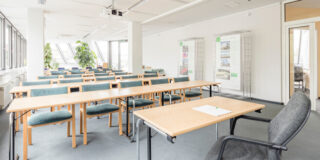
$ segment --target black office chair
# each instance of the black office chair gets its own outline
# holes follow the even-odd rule
[[[232,136],[225,136],[218,139],[207,155],[206,160],[273,160],[281,160],[281,152],[287,150],[286,146],[300,131],[303,128],[309,117],[311,109],[311,103],[309,99],[306,95],[301,92],[296,92],[292,97],[286,106],[271,120],[256,117],[248,116],[243,116],[239,118],[242,118],[270,123],[269,125],[268,132],[269,134],[268,141],[264,141],[241,137],[230,135]],[[234,127],[236,121],[234,121]]]

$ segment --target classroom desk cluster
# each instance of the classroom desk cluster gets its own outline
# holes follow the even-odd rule
[[[87,146],[87,118],[105,115],[109,115],[109,127],[111,123],[112,113],[118,113],[119,134],[129,138],[134,143],[136,138],[139,151],[139,129],[136,136],[135,121],[135,116],[139,118],[137,125],[145,124],[148,128],[148,159],[151,159],[151,128],[166,136],[169,141],[174,142],[176,136],[217,123],[257,110],[262,109],[263,105],[235,100],[219,97],[212,97],[212,91],[214,86],[219,86],[220,83],[198,80],[194,81],[190,81],[188,77],[171,78],[165,77],[152,77],[150,78],[142,78],[122,80],[111,80],[99,82],[78,82],[74,83],[60,84],[21,86],[14,87],[10,92],[15,98],[12,102],[7,110],[10,114],[10,132],[10,156],[13,160],[15,156],[15,138],[14,134],[19,128],[19,117],[23,126],[23,160],[27,160],[28,154],[28,145],[32,144],[32,128],[50,124],[67,123],[67,135],[72,137],[72,147],[76,149],[76,123],[75,119],[76,113],[76,107],[80,107],[80,132],[83,136],[83,144]],[[67,119],[60,121],[56,120],[46,124],[37,124],[33,126],[29,123],[34,123],[30,112],[42,108],[51,108],[47,113],[56,113],[63,112],[70,115]],[[205,105],[210,105],[229,110],[232,112],[221,116],[216,117],[194,110],[194,107],[204,106]],[[61,94],[46,94],[50,91],[41,92],[44,96],[40,95],[34,96],[37,90],[54,89],[59,89],[67,87],[69,91]],[[210,98],[202,98],[202,87],[208,87]],[[123,132],[123,127],[122,113],[125,112],[125,129]],[[79,92],[71,92],[70,88],[78,88]],[[130,111],[132,111],[132,128],[130,125]],[[68,111],[61,111],[62,106],[67,106]],[[102,111],[103,107],[110,107],[108,112]],[[165,107],[156,107],[156,102],[161,106]],[[151,102],[143,106],[143,102]],[[190,100],[200,97],[200,100]],[[58,107],[57,111],[53,110],[54,107]],[[23,93],[27,93],[27,96],[23,97]],[[193,89],[200,88],[200,91]],[[37,111],[33,114],[37,116]],[[108,100],[108,104],[104,103]],[[135,109],[143,109],[138,111]],[[140,155],[138,151],[138,159]]]

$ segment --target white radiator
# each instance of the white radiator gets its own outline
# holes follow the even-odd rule
[[[12,88],[14,86],[14,82],[10,82],[4,85],[0,86],[0,110],[1,110],[8,106],[8,105],[11,101],[12,100],[12,96],[9,93],[9,92]]]

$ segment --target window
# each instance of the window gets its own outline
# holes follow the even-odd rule
[[[12,29],[12,33],[11,44],[12,44],[11,46],[11,50],[12,60],[11,58],[12,63],[11,68],[15,68],[17,67],[16,64],[17,48],[17,34],[16,30]]]
[[[109,53],[111,66],[114,69],[120,69],[126,71],[128,71],[128,42],[125,40],[121,40],[123,41],[110,41],[109,46],[110,44],[110,52],[112,53]]]
[[[22,51],[21,44],[21,37],[19,34],[17,37],[17,52],[16,61],[16,65],[17,69],[19,67],[21,67],[21,61],[20,63],[21,57],[21,49]]]
[[[12,29],[10,24],[6,21],[5,24],[5,48],[4,46],[5,50],[5,68],[7,69],[12,68],[12,62],[11,60],[12,56],[11,39],[12,33],[11,35],[12,30],[10,29]]]
[[[5,57],[4,52],[5,54],[4,45],[4,36],[3,32],[4,28],[4,18],[2,17],[0,17],[0,69],[3,70],[5,69]]]
[[[94,45],[96,48],[96,52],[98,59],[102,60],[101,61],[101,64],[99,65],[102,65],[102,63],[107,62],[109,62],[109,55],[108,57],[109,52],[109,48],[108,41],[96,41],[95,40]]]

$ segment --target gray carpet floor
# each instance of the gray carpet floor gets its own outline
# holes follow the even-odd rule
[[[122,136],[118,136],[117,115],[113,115],[113,127],[109,128],[107,125],[108,119],[107,115],[99,119],[93,118],[88,120],[88,145],[83,145],[82,137],[79,133],[79,117],[77,113],[77,148],[73,149],[71,137],[67,137],[67,131],[66,124],[46,126],[33,129],[33,144],[28,147],[28,158],[31,160],[49,160],[53,159],[66,160],[85,160],[89,159],[100,160],[132,160],[136,159],[136,143],[130,143],[128,139]],[[152,154],[154,160],[203,160],[209,149],[215,142],[215,126],[210,126],[190,133],[179,136],[175,144],[170,144],[161,134],[156,134],[152,139]],[[320,160],[320,114],[316,112],[312,112],[310,117],[306,125],[303,129],[288,145],[289,150],[283,153],[282,159],[287,160]],[[263,140],[267,140],[267,130],[268,126],[266,123],[244,120],[240,120],[236,127],[235,134],[240,136],[254,138]],[[9,115],[4,111],[0,111],[0,160],[8,159],[8,138],[9,134],[8,127],[9,124],[8,119]],[[272,118],[282,109],[282,105],[257,101],[253,102],[266,104],[266,108],[260,113],[249,113],[253,115],[268,118]],[[141,150],[142,160],[146,160],[146,129],[142,127],[141,140]],[[229,131],[229,120],[219,124],[219,136],[227,135]],[[16,149],[18,154],[22,155],[22,132],[16,133]],[[221,94],[223,96],[232,97],[234,96]],[[47,109],[36,111],[38,112],[47,111]]]

